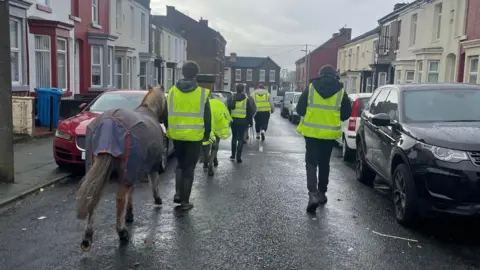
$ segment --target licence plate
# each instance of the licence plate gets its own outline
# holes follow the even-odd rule
[[[82,160],[85,160],[86,156],[86,153],[84,152],[82,152],[81,155]]]

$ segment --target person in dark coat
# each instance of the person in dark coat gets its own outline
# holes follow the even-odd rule
[[[231,148],[232,154],[230,158],[231,160],[235,160],[239,163],[243,162],[242,161],[242,153],[244,142],[244,135],[248,128],[253,125],[253,116],[255,113],[255,106],[253,100],[246,95],[245,90],[245,86],[240,84],[236,86],[236,93],[231,99],[228,103],[228,108],[233,120],[231,125],[232,133],[232,137]],[[243,104],[241,103],[245,101],[245,107],[246,111],[244,114],[238,110],[237,105]]]
[[[342,122],[348,119],[351,115],[352,110],[350,100],[348,96],[343,89],[343,85],[340,81],[335,69],[330,64],[322,67],[317,78],[313,79],[310,84],[302,93],[299,99],[296,110],[298,114],[302,117],[302,121],[297,129],[304,135],[306,143],[306,160],[307,186],[309,193],[309,200],[307,208],[307,212],[314,212],[320,204],[325,204],[327,200],[326,194],[329,181],[329,164],[332,151],[336,141],[333,137],[341,136],[340,126]],[[307,117],[311,119],[306,119],[307,110],[309,107],[309,99],[310,89],[318,94],[316,97],[316,103],[336,96],[341,99],[339,111],[340,119],[329,121],[338,123],[333,127],[330,127],[334,130],[324,129],[317,127],[321,132],[302,124],[306,121],[317,120],[333,117],[332,115],[339,115],[327,110],[321,111],[311,108],[312,112]],[[330,134],[324,138],[320,134]]]

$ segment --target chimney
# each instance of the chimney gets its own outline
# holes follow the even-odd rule
[[[333,38],[339,35],[339,33],[335,33],[332,35],[332,39]]]
[[[235,63],[236,62],[237,54],[235,53],[231,53],[230,56],[230,60],[229,58],[230,62]]]
[[[394,11],[395,11],[405,6],[406,5],[408,4],[405,3],[398,3],[394,5]]]
[[[203,25],[208,26],[208,20],[204,20],[202,16],[201,19],[200,18],[199,23]]]
[[[167,4],[167,17],[169,13],[175,11],[176,10],[174,6],[168,6]]]

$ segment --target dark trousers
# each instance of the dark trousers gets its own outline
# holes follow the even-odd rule
[[[324,193],[327,191],[327,187],[329,182],[329,174],[330,164],[329,166],[332,151],[334,146],[335,140],[325,140],[305,137],[306,147],[306,153],[305,157],[306,161],[307,183],[307,187],[309,192],[316,192],[318,191]],[[317,174],[317,167],[318,169],[318,177]]]
[[[175,176],[176,184],[176,193],[180,196],[181,202],[188,203],[193,183],[194,177],[194,171],[200,154],[202,143],[201,141],[192,142],[190,141],[174,141],[174,148],[175,154],[177,158],[176,177]]]
[[[270,111],[266,112],[257,112],[254,118],[255,120],[255,127],[256,133],[260,133],[261,129],[262,130],[266,131],[267,130],[270,117]]]
[[[232,157],[236,157],[237,159],[241,158],[244,142],[244,135],[248,128],[248,124],[246,124],[246,122],[242,120],[236,120],[234,119],[231,126],[232,133],[232,137],[231,146]]]

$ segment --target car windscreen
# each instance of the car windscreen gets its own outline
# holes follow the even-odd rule
[[[298,103],[298,101],[300,97],[300,95],[294,95],[293,103]]]
[[[449,90],[421,90],[404,92],[403,108],[404,122],[476,122],[480,121],[480,91],[476,90],[453,89]]]
[[[130,109],[132,110],[138,107],[141,103],[147,92],[148,91],[140,91],[133,93],[106,93],[102,95],[92,103],[89,106],[86,110],[87,111],[97,112],[102,113],[109,110],[122,108],[125,109]]]

